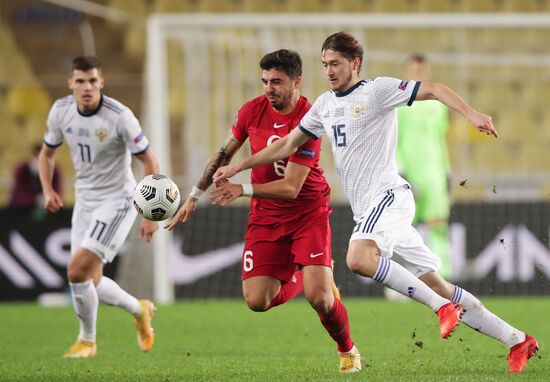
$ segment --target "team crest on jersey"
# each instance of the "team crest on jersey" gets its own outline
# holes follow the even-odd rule
[[[103,142],[108,136],[109,132],[108,128],[104,127],[99,127],[101,128],[96,128],[94,132],[95,132],[95,135],[100,142]]]
[[[365,104],[361,103],[362,102],[357,102],[352,105],[351,108],[352,115],[356,118],[360,118],[360,117],[364,116],[365,110]]]

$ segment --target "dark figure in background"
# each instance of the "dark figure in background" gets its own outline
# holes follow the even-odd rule
[[[40,207],[43,203],[43,195],[39,177],[38,156],[42,147],[41,143],[36,143],[32,145],[32,157],[18,165],[14,172],[14,183],[10,197],[9,208],[31,208]],[[60,195],[62,191],[62,177],[59,168],[55,166],[53,174],[52,184],[55,191]]]

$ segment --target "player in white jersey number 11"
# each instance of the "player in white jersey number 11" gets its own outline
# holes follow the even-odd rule
[[[321,58],[331,89],[318,97],[298,127],[285,137],[240,163],[219,168],[212,180],[217,183],[241,171],[288,157],[309,139],[318,139],[324,132],[330,141],[340,177],[353,211],[356,224],[351,236],[346,261],[352,272],[370,278],[430,307],[439,316],[441,336],[447,339],[461,319],[470,327],[502,342],[510,349],[508,356],[508,368],[510,372],[522,372],[528,360],[538,350],[538,343],[534,338],[516,329],[486,309],[480,301],[467,291],[444,280],[437,272],[440,266],[440,259],[429,250],[412,224],[414,213],[414,200],[408,183],[398,175],[395,157],[397,142],[397,107],[411,105],[414,101],[436,99],[462,115],[481,132],[498,137],[490,116],[477,112],[445,85],[383,77],[365,81],[360,79],[359,75],[363,61],[363,48],[353,36],[341,31],[328,37],[321,48]],[[212,196],[214,200],[223,200],[224,194],[213,189]]]
[[[103,275],[103,265],[113,260],[129,233],[137,214],[131,203],[132,190],[136,186],[131,167],[132,154],[144,164],[146,174],[159,173],[158,164],[136,118],[128,108],[119,102],[102,94],[104,81],[99,60],[88,55],[73,59],[69,79],[69,86],[73,94],[56,101],[50,110],[43,146],[39,157],[40,177],[45,199],[45,208],[51,212],[56,212],[64,206],[61,197],[52,189],[52,172],[56,148],[64,142],[69,146],[76,175],[75,187],[76,201],[73,210],[71,233],[71,259],[66,270],[75,309],[80,325],[80,331],[77,340],[64,355],[65,358],[88,358],[96,355],[96,321],[99,301],[120,307],[132,314],[138,333],[138,344],[143,351],[151,350],[154,340],[151,318],[155,310],[153,303],[147,300],[138,300],[126,292],[113,280]],[[143,219],[140,228],[140,234],[147,242],[158,228],[156,223]]]

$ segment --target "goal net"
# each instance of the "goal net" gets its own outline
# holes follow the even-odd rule
[[[467,122],[456,113],[451,113],[450,153],[453,170],[451,182],[455,201],[512,201],[541,200],[550,190],[550,156],[546,154],[550,143],[550,113],[545,104],[550,97],[550,16],[542,14],[405,14],[387,13],[383,14],[156,14],[148,19],[146,95],[145,101],[146,131],[163,170],[177,182],[184,197],[198,179],[208,158],[225,142],[235,114],[242,104],[262,93],[258,62],[265,53],[282,48],[295,49],[303,59],[302,93],[312,101],[329,88],[320,61],[320,46],[327,36],[341,29],[351,33],[365,46],[364,79],[385,75],[402,77],[406,58],[413,52],[426,54],[431,59],[434,81],[448,84],[479,110],[492,115],[501,137],[497,144],[467,126]],[[333,191],[333,203],[345,203],[332,159],[325,141],[321,163]],[[155,259],[170,254],[171,237],[163,232],[157,239]],[[159,259],[155,276],[168,279],[169,259]],[[246,147],[236,159],[244,158],[250,154]],[[467,178],[468,190],[459,185]],[[237,181],[245,180],[248,174],[241,174]],[[169,283],[160,288],[171,289]]]

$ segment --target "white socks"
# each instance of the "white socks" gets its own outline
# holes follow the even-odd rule
[[[391,260],[384,257],[380,257],[380,261],[377,269],[373,277],[375,281],[382,283],[396,291],[428,306],[435,312],[444,305],[450,302],[450,301],[442,297],[435,292],[423,282],[399,264]]]
[[[103,276],[97,286],[97,293],[101,302],[114,306],[120,307],[135,316],[141,314],[141,306],[138,300],[120,287],[115,281],[107,277]]]
[[[69,283],[71,289],[74,308],[80,323],[80,329],[79,338],[84,341],[91,342],[95,342],[96,338],[96,329],[97,313],[99,302],[97,291],[91,279],[81,283]]]
[[[500,341],[510,348],[515,345],[525,340],[525,333],[518,330],[513,327],[485,308],[483,304],[473,295],[459,287],[456,287],[451,301],[462,304],[464,310],[464,314],[462,318],[463,322],[475,330]]]

